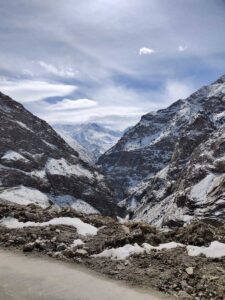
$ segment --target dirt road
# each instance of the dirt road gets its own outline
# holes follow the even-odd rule
[[[94,273],[75,265],[71,265],[64,263],[42,258],[26,256],[21,254],[0,250],[0,300],[110,300],[125,299],[134,300],[160,300],[169,298],[154,293],[146,292],[137,289],[133,289],[123,284],[100,277]]]

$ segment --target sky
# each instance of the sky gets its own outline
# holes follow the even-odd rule
[[[82,0],[0,0],[0,91],[7,94],[20,102],[33,113],[52,124],[61,123],[72,123],[97,122],[113,128],[123,129],[136,123],[143,114],[166,107],[176,100],[185,98],[201,86],[212,82],[225,73],[225,0]]]

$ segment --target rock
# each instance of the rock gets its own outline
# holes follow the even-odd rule
[[[86,250],[82,249],[77,249],[75,253],[75,255],[82,256],[87,256],[88,254],[88,252]]]
[[[59,251],[64,251],[67,247],[64,243],[60,243],[57,247],[56,249],[59,253]]]
[[[23,250],[23,252],[32,252],[34,248],[35,244],[36,243],[26,243],[28,244],[24,245]]]
[[[179,291],[178,294],[178,298],[184,300],[192,300],[192,298],[189,294],[184,291]]]
[[[129,235],[130,234],[130,230],[129,227],[128,227],[124,225],[121,226],[121,227],[123,230],[125,234]]]
[[[75,254],[72,249],[68,248],[66,249],[62,252],[65,257],[69,258],[73,258],[75,255]]]
[[[189,275],[193,275],[194,273],[194,268],[193,267],[189,267],[185,269],[186,273]]]
[[[125,268],[125,266],[120,264],[117,266],[118,271],[119,270],[124,270]]]
[[[25,212],[25,216],[28,220],[29,221],[36,222],[38,220],[38,216],[37,216],[34,214],[29,212]]]
[[[16,240],[17,243],[22,244],[26,243],[26,242],[25,238],[21,237],[17,237]]]

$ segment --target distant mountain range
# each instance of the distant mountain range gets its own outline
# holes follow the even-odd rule
[[[5,95],[0,93],[0,199],[21,204],[35,203],[43,208],[52,203],[72,206],[78,210],[89,213],[101,213],[107,215],[123,215],[125,209],[132,219],[145,221],[158,226],[181,226],[196,219],[209,219],[214,222],[225,222],[225,75],[215,82],[198,90],[185,100],[179,100],[167,108],[144,115],[138,124],[130,128],[123,133],[111,130],[98,124],[93,123],[78,125],[54,125],[59,134],[44,121],[34,116],[21,105]],[[97,166],[93,163],[98,159]]]
[[[86,161],[92,162],[92,163],[96,161],[100,156],[113,146],[114,146],[121,136],[122,136],[123,132],[110,129],[102,125],[95,123],[89,123],[85,124],[73,124],[75,125],[58,124],[54,125],[54,128],[69,145],[80,153],[81,158]]]

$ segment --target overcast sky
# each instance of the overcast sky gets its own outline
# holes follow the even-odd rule
[[[142,114],[167,106],[179,98],[185,98],[196,89],[215,80],[225,72],[225,0],[77,0],[0,0],[0,90],[22,103],[35,114],[51,123],[71,123],[95,121],[119,128],[124,128],[134,124]]]

